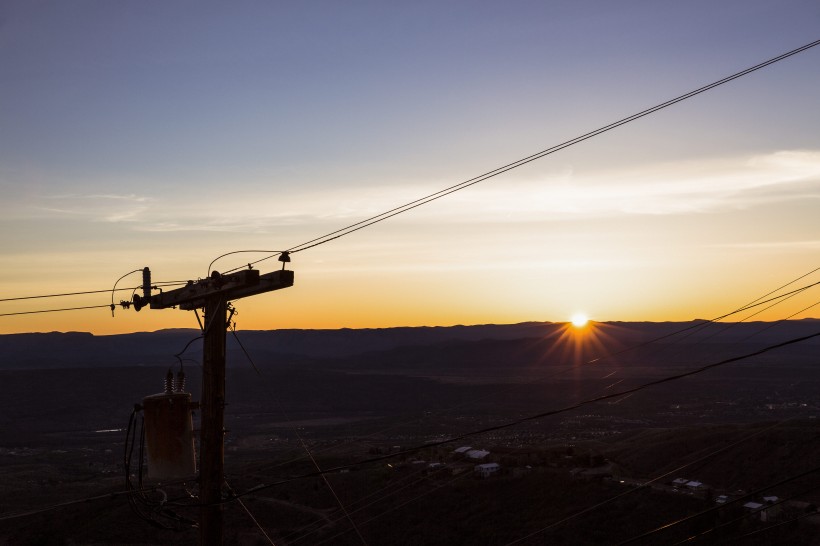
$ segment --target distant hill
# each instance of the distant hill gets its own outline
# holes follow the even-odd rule
[[[270,363],[297,364],[320,359],[357,359],[363,366],[376,361],[407,365],[437,364],[446,359],[450,363],[460,358],[461,365],[503,359],[524,365],[549,353],[567,327],[564,323],[529,322],[520,324],[437,327],[406,327],[373,329],[239,331],[241,341],[254,358]],[[171,365],[176,363],[175,355],[200,334],[196,329],[171,329],[152,332],[102,336],[78,332],[61,332],[0,335],[0,369],[12,369]],[[595,324],[598,343],[585,345],[584,357],[639,344],[685,330],[682,334],[660,340],[661,344],[684,343],[710,347],[762,346],[820,331],[820,320],[807,319],[780,323],[761,323],[711,324],[702,329],[696,328],[705,321],[652,323],[648,322],[616,322]],[[229,366],[245,366],[247,362],[233,338],[228,335]],[[201,359],[201,343],[195,341],[185,353],[184,358]],[[812,346],[820,345],[820,337],[805,343]]]

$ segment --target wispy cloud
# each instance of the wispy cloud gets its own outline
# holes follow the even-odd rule
[[[95,221],[112,223],[129,222],[138,222],[141,216],[149,211],[152,198],[131,194],[54,194],[44,196],[32,207],[35,212],[49,216],[65,216]]]
[[[568,173],[541,180],[517,181],[511,184],[498,184],[460,193],[452,197],[463,205],[462,210],[501,217],[507,212],[509,221],[604,217],[619,215],[651,215],[698,214],[750,208],[768,203],[820,197],[820,151],[789,151],[743,159],[731,159],[698,163],[665,164],[623,171],[578,176]]]
[[[802,240],[798,241],[763,241],[749,242],[727,243],[708,245],[709,247],[716,248],[749,249],[752,250],[775,250],[798,251],[815,250],[820,249],[820,240]]]
[[[422,207],[402,216],[405,222],[482,224],[579,220],[624,216],[692,215],[747,209],[779,202],[820,198],[820,151],[797,150],[747,157],[653,165],[616,171],[575,173],[570,169],[538,178],[525,178],[524,174],[511,173],[445,197],[434,206]],[[370,181],[370,185],[354,188],[326,188],[321,191],[293,191],[243,198],[224,199],[189,194],[161,199],[130,193],[99,193],[53,195],[41,198],[33,206],[40,214],[85,218],[90,221],[127,224],[132,229],[145,232],[208,232],[265,233],[284,227],[302,227],[311,231],[332,230],[382,212],[440,190],[448,184],[376,184]]]

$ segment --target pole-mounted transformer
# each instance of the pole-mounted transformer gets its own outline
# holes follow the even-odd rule
[[[148,459],[148,477],[158,481],[193,477],[196,473],[196,457],[194,443],[192,411],[198,405],[191,402],[191,393],[184,392],[185,386],[185,378],[183,370],[178,371],[176,379],[170,369],[165,381],[165,392],[148,396],[143,399],[143,407],[145,434]]]
[[[290,261],[289,253],[283,251],[279,257],[283,269],[265,274],[251,268],[223,275],[215,271],[207,278],[189,282],[183,287],[155,295],[151,294],[151,272],[146,266],[143,270],[143,296],[134,295],[132,303],[137,312],[144,307],[155,309],[177,308],[184,310],[204,309],[205,318],[203,354],[202,396],[198,406],[200,410],[200,463],[197,469],[193,440],[191,396],[170,377],[166,381],[165,392],[147,397],[143,400],[146,437],[149,462],[148,476],[156,479],[185,478],[199,472],[200,522],[200,545],[205,546],[221,546],[223,536],[222,489],[224,482],[224,428],[226,336],[228,325],[227,305],[229,301],[290,287],[294,285],[294,272],[284,268]]]

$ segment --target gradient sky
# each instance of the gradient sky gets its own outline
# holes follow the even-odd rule
[[[156,281],[204,278],[212,258],[231,250],[287,248],[538,151],[820,38],[820,4],[816,0],[464,2],[142,2],[5,0],[0,9],[0,298],[106,288],[126,272],[149,265]],[[684,320],[718,316],[820,265],[820,51],[818,47],[671,108],[381,224],[294,256],[296,287],[237,302],[239,329],[368,327],[562,321],[581,310],[597,320]],[[175,310],[101,310],[0,318],[0,333],[80,330],[104,334],[197,326],[192,313]],[[0,303],[0,313],[109,303],[104,295]],[[757,318],[779,319],[813,303],[818,294],[808,294]],[[216,262],[223,271],[260,256],[239,255]],[[820,305],[795,318],[820,316]],[[120,286],[139,284],[137,274]],[[261,263],[263,273],[278,264]]]

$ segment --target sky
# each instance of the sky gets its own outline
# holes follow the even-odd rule
[[[535,153],[820,38],[820,4],[813,0],[409,2],[142,2],[5,0],[0,12],[0,299],[111,288],[120,276],[148,265],[156,282],[204,278],[214,257],[236,250],[282,250]],[[374,327],[564,321],[579,311],[599,321],[673,321],[720,316],[820,266],[820,229],[820,46],[677,105],[377,225],[293,256],[294,287],[236,301],[238,329]],[[176,310],[95,310],[0,316],[0,332],[89,331],[98,335],[197,326],[192,312]],[[110,293],[72,297],[0,302],[0,314],[110,303]],[[809,290],[754,319],[820,317],[817,294]],[[213,266],[224,271],[267,255],[250,253],[225,257]],[[141,277],[134,273],[117,286],[137,286]],[[258,264],[264,274],[280,265],[273,260]],[[791,287],[819,281],[817,272]]]

